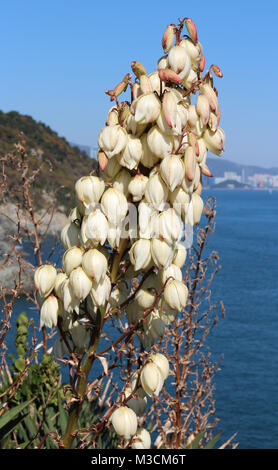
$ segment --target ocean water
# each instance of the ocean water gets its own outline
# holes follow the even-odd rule
[[[212,301],[223,301],[226,312],[226,318],[219,318],[219,323],[207,339],[207,344],[216,362],[223,353],[224,357],[214,381],[215,389],[216,414],[220,421],[217,430],[222,430],[221,443],[237,432],[236,440],[240,449],[278,449],[278,294],[278,192],[238,190],[206,190],[202,193],[204,198],[211,195],[215,196],[217,201],[216,230],[209,244],[209,248],[217,251],[220,257],[221,269],[215,277],[212,288]],[[30,307],[23,298],[16,303],[14,319],[23,310],[27,311]],[[45,251],[51,248],[51,242],[45,247]],[[12,330],[8,336],[12,342]]]
[[[216,414],[221,419],[219,427],[226,438],[237,432],[236,440],[242,449],[278,449],[278,260],[278,191],[216,190],[202,193],[208,195],[214,195],[217,199],[216,229],[209,246],[216,250],[220,256],[222,268],[216,276],[213,285],[213,298],[217,300],[222,299],[226,310],[226,317],[221,319],[208,340],[211,350],[217,358],[222,352],[225,358],[221,364],[221,371],[216,375],[215,382]]]

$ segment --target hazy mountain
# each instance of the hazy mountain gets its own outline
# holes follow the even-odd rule
[[[216,177],[220,177],[224,175],[224,172],[235,172],[241,176],[243,169],[245,173],[245,177],[252,176],[257,173],[260,174],[265,174],[278,175],[278,167],[268,168],[250,165],[240,164],[225,159],[224,155],[218,158],[210,157],[207,158],[207,164],[212,173]]]

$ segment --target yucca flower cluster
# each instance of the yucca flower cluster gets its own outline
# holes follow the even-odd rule
[[[76,203],[60,236],[65,250],[61,272],[49,265],[40,266],[35,273],[35,282],[41,307],[41,326],[56,327],[58,318],[63,332],[55,343],[54,352],[56,356],[86,351],[93,330],[87,327],[100,311],[103,318],[124,312],[131,326],[136,326],[136,333],[143,347],[148,349],[163,336],[165,327],[175,320],[178,313],[187,305],[188,290],[183,280],[182,271],[186,258],[188,242],[193,227],[199,223],[203,211],[202,188],[202,175],[212,176],[206,162],[208,151],[220,156],[224,150],[225,134],[219,126],[220,114],[217,91],[213,85],[213,74],[222,77],[219,67],[213,65],[204,73],[205,62],[202,46],[198,40],[196,27],[191,19],[184,18],[176,25],[168,25],[161,40],[164,54],[158,61],[156,70],[149,74],[140,62],[134,61],[131,66],[134,77],[129,72],[115,88],[106,92],[113,104],[108,113],[105,127],[100,131],[98,139],[98,152],[99,172],[80,178],[75,185]],[[147,363],[141,374],[140,391],[136,391],[136,407],[144,404],[144,396],[159,392],[167,374],[148,373],[149,367],[157,367],[153,361]],[[133,416],[136,412],[131,405],[134,396],[128,404],[117,409],[112,420],[116,432],[127,440],[138,431]],[[131,100],[119,102],[119,95],[130,89]],[[181,36],[185,25],[188,35]],[[134,292],[134,279],[139,285]]]

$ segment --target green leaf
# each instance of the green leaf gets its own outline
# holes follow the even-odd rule
[[[67,414],[64,408],[63,409],[62,400],[59,394],[58,396],[58,400],[59,418],[60,424],[63,435],[66,429],[67,423],[68,418],[67,415]]]
[[[222,433],[220,432],[214,436],[206,445],[204,448],[205,449],[210,449],[214,448],[215,445]]]
[[[2,430],[4,426],[5,426],[12,420],[27,406],[35,399],[33,397],[32,399],[28,401],[16,406],[12,408],[8,411],[6,411],[0,419],[0,434]]]
[[[6,425],[1,428],[0,433],[0,440],[4,439],[6,437],[17,427],[19,423],[23,421],[28,414],[27,412],[26,414],[22,416],[18,416],[15,418],[10,420]]]

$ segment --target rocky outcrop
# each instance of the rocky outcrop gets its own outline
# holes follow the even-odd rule
[[[8,293],[12,291],[18,283],[20,278],[20,291],[24,292],[33,290],[33,267],[27,261],[27,255],[24,251],[22,244],[23,239],[33,232],[33,225],[29,216],[23,212],[17,213],[17,209],[14,204],[10,203],[5,205],[0,206],[0,288],[5,290]],[[34,214],[38,223],[38,233],[41,235],[59,236],[62,229],[67,222],[67,217],[63,212],[57,211],[53,214],[44,211]]]

